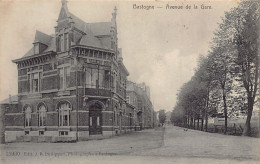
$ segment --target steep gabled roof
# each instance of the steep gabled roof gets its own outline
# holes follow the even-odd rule
[[[72,20],[75,24],[75,27],[82,31],[83,32],[87,34],[91,33],[95,36],[99,36],[110,35],[111,25],[112,25],[111,22],[101,22],[87,23],[82,20],[76,16],[71,13],[69,13]]]
[[[55,37],[51,37],[51,39],[48,43],[47,46],[48,46],[46,50],[42,51],[44,52],[48,52],[51,51],[56,52],[56,41]]]
[[[43,44],[48,45],[48,44],[50,41],[52,37],[44,33],[37,30],[36,31],[34,43],[39,42]]]
[[[21,58],[28,57],[34,55],[34,48],[33,47]]]
[[[95,36],[100,36],[111,35],[111,22],[97,22],[95,23],[88,23],[86,24],[87,26],[92,32]]]
[[[79,42],[80,45],[84,45],[94,47],[106,49],[110,49],[111,45],[110,46],[110,41],[109,43],[105,41],[106,42],[101,41],[105,38],[103,37],[109,37],[110,39],[111,31],[110,33],[111,27],[111,22],[105,22],[87,23],[85,22],[73,14],[71,13],[69,13],[70,17],[74,23],[75,28],[76,28],[84,33],[84,34]]]
[[[37,43],[38,42],[43,44],[47,46],[47,49],[42,52],[55,51],[56,51],[56,47],[55,38],[51,36],[37,30],[36,31],[34,43]],[[21,58],[30,57],[28,56],[33,56],[34,54],[34,49],[33,47]]]
[[[82,20],[73,14],[69,12],[67,6],[66,1],[62,1],[62,7],[59,16],[58,21],[64,19],[68,18],[71,20],[70,21],[74,22],[74,27],[83,32],[84,33],[82,37],[80,39],[78,43],[81,45],[105,49],[111,49],[111,43],[106,39],[110,39],[111,32],[112,22],[103,22],[87,23]],[[37,30],[36,29],[35,40],[34,38],[34,43],[41,43],[47,46],[45,50],[41,53],[52,51],[56,52],[56,43],[55,34],[54,36],[48,35],[44,33]],[[34,54],[34,48],[32,47],[21,59],[27,57],[33,56]]]
[[[91,47],[102,48],[103,48],[103,47],[99,39],[95,37],[91,34],[86,34],[88,35],[84,35],[81,39],[79,44],[82,45],[86,45]]]

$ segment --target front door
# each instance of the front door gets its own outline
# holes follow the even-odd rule
[[[89,131],[90,135],[102,134],[102,112],[101,112],[102,110],[96,107],[92,107],[91,109],[90,107],[89,116]]]

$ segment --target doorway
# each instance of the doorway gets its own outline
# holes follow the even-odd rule
[[[89,109],[89,134],[92,135],[102,134],[102,106],[100,104],[96,103],[92,105],[91,105]]]

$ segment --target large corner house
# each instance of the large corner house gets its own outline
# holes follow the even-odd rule
[[[110,22],[88,23],[83,21],[69,12],[66,1],[62,1],[62,5],[55,29],[55,35],[49,35],[36,30],[33,46],[22,58],[12,61],[17,65],[18,71],[18,99],[16,107],[8,105],[5,115],[5,137],[7,141],[26,141],[53,142],[77,140],[87,140],[93,138],[101,138],[131,131],[142,126],[143,120],[134,119],[137,115],[135,105],[126,102],[126,84],[129,73],[123,63],[122,52],[118,47],[117,38],[116,7]]]

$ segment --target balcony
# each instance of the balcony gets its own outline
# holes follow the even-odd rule
[[[91,96],[106,97],[110,97],[111,93],[110,90],[106,89],[92,88],[86,88],[85,91],[85,95],[87,96]]]

